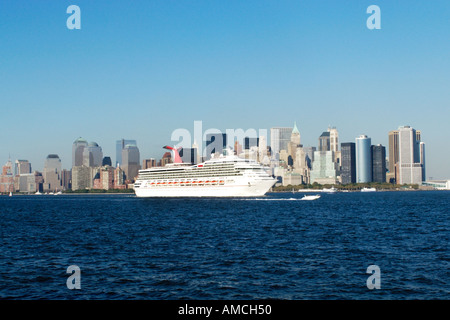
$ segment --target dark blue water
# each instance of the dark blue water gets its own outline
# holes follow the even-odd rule
[[[0,299],[267,299],[450,299],[450,251],[448,246],[450,235],[450,192],[442,191],[392,192],[323,194],[318,201],[298,201],[304,194],[278,193],[255,199],[138,199],[131,195],[94,195],[26,196],[0,197]],[[76,264],[81,270],[81,290],[68,290],[66,268]],[[370,265],[379,265],[381,273],[381,289],[368,290],[366,269]]]

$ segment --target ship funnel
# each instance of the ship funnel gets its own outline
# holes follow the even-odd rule
[[[183,149],[181,147],[177,148],[172,147],[168,146],[165,146],[162,148],[170,150],[173,152],[173,163],[183,163],[183,162],[179,154],[179,150]]]

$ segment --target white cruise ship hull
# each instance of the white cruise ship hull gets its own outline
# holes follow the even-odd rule
[[[229,184],[231,185],[203,186],[195,186],[191,187],[187,186],[171,186],[154,188],[150,187],[146,188],[142,187],[134,190],[137,197],[249,197],[262,196],[266,194],[274,184],[276,180],[262,180],[260,181],[256,181],[247,185]]]

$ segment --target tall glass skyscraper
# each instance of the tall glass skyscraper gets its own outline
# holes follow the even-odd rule
[[[347,143],[341,143],[341,176],[342,184],[356,183],[356,156],[355,143],[349,142]]]
[[[127,144],[123,150],[122,151],[122,162],[123,160],[122,167],[123,169],[127,180],[133,180],[137,177],[139,169],[140,169],[140,154],[139,150],[137,146],[133,144]]]
[[[61,161],[58,155],[54,154],[49,154],[45,161],[43,173],[44,183],[44,191],[57,191],[62,190],[61,175],[62,168],[61,167]]]
[[[96,142],[92,142],[88,144],[88,146],[84,148],[83,153],[83,165],[87,167],[99,167],[102,165],[103,155],[102,149]]]
[[[417,134],[416,130],[408,126],[403,126],[398,129],[399,133],[398,135],[399,139],[399,157],[398,164],[399,178],[397,183],[402,184],[421,184],[423,177],[421,158],[422,158],[424,162],[425,154],[421,155],[421,149],[419,137]],[[424,146],[422,146],[423,152],[424,150]]]
[[[356,183],[363,183],[372,182],[372,166],[371,143],[371,138],[365,135],[360,135],[356,140]]]
[[[137,145],[137,144],[136,140],[122,139],[116,141],[116,167],[118,166],[122,166],[122,151],[125,147],[128,144],[133,145]]]
[[[75,166],[82,166],[83,164],[83,156],[84,148],[88,146],[88,142],[84,139],[80,137],[74,141],[72,149],[72,167]]]
[[[372,181],[374,182],[378,182],[382,183],[386,182],[386,152],[385,147],[380,144],[378,145],[372,145],[371,147],[372,159]]]
[[[270,129],[271,131],[271,144],[272,158],[279,158],[279,154],[281,150],[288,150],[288,146],[291,141],[291,137],[293,129],[294,128],[284,127],[275,127]]]

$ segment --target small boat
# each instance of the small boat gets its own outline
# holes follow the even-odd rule
[[[330,187],[332,188],[326,188],[322,189],[322,192],[327,193],[336,193],[337,191],[338,190],[334,187]]]
[[[316,200],[320,198],[322,196],[318,195],[304,195],[303,198],[299,199],[302,200]]]
[[[375,192],[376,190],[376,188],[369,188],[365,187],[361,189],[361,192]]]
[[[12,192],[10,192],[9,194],[10,198],[12,196]]]
[[[42,192],[41,194],[38,190],[35,194],[36,195],[42,195]]]

